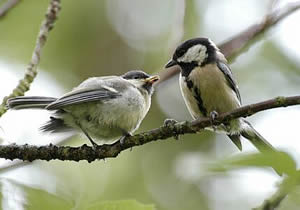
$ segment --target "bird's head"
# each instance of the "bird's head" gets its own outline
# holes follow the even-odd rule
[[[168,68],[173,66],[178,65],[181,67],[182,71],[189,71],[189,72],[193,69],[198,66],[202,67],[208,64],[215,62],[217,52],[219,51],[217,47],[210,39],[206,38],[193,38],[195,39],[190,39],[184,42],[177,47],[175,51],[171,60],[166,64],[165,68]]]
[[[154,89],[153,86],[154,83],[159,80],[159,76],[157,75],[151,76],[148,74],[140,70],[133,70],[128,72],[123,75],[122,76],[123,79],[127,80],[131,83],[136,87],[141,90],[146,90],[148,94],[152,94]]]

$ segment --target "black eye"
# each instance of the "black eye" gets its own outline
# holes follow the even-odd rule
[[[139,77],[138,76],[134,76],[133,79],[139,79]]]

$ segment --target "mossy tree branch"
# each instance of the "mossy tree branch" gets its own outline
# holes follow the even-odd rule
[[[171,137],[177,138],[179,135],[183,135],[189,133],[196,133],[212,125],[211,118],[202,118],[189,122],[185,121],[176,123],[169,123],[162,126],[161,127],[126,138],[125,143],[121,145],[119,141],[110,145],[100,145],[96,148],[94,148],[84,145],[80,147],[56,146],[51,144],[46,146],[20,145],[13,144],[9,145],[0,145],[0,158],[4,158],[12,160],[15,159],[20,159],[26,161],[31,161],[39,159],[42,160],[53,160],[53,159],[77,161],[82,160],[86,160],[90,162],[96,160],[115,157],[123,151],[129,148],[142,145],[154,141],[167,139]],[[213,125],[218,125],[236,118],[249,116],[261,111],[281,107],[285,107],[300,104],[300,96],[295,96],[291,97],[280,97],[254,104],[247,105],[227,113],[221,114],[214,120]]]

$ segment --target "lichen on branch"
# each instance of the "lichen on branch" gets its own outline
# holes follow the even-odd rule
[[[199,132],[205,128],[214,125],[216,126],[236,118],[249,116],[258,112],[274,108],[291,106],[300,104],[300,96],[293,96],[291,97],[279,97],[269,100],[244,106],[232,111],[220,115],[212,122],[210,118],[201,118],[190,122],[188,121],[173,123],[167,123],[159,127],[146,132],[140,133],[130,137],[126,138],[125,142],[122,144],[118,141],[113,144],[109,145],[108,144],[100,145],[95,148],[84,145],[80,147],[58,146],[52,145],[52,144],[44,146],[24,145],[18,145],[14,144],[8,145],[0,145],[0,158],[11,159],[9,160],[20,159],[26,161],[31,161],[39,159],[48,161],[56,159],[63,160],[70,160],[75,161],[86,160],[90,162],[93,161],[108,158],[112,158],[118,156],[123,151],[130,148],[143,145],[147,143],[159,140],[164,140],[172,137],[176,138],[180,135]]]
[[[12,93],[5,97],[4,98],[0,106],[0,118],[7,110],[6,104],[8,99],[13,97],[20,96],[21,96],[30,89],[30,86],[37,74],[37,67],[40,61],[42,50],[46,42],[49,35],[49,33],[53,28],[55,22],[58,16],[60,9],[60,0],[51,0],[46,13],[45,18],[42,23],[38,36],[31,60],[28,65],[23,79],[20,80],[17,86],[13,89]]]

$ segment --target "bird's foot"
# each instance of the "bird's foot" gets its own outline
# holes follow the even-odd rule
[[[164,126],[171,126],[175,125],[178,121],[173,119],[165,119],[164,124]]]
[[[100,146],[91,139],[89,139],[92,144],[93,149],[96,150],[97,146]]]
[[[177,122],[178,124],[178,121],[173,119],[165,119],[164,124],[164,126],[169,127],[173,127]],[[177,140],[179,140],[179,135],[173,128],[174,138]]]
[[[214,111],[210,112],[210,120],[213,130],[216,131],[217,130],[217,126],[214,125],[215,119],[219,116],[218,112]]]
[[[126,138],[130,137],[133,135],[129,133],[125,133],[119,140],[119,141],[122,147],[124,145]]]

